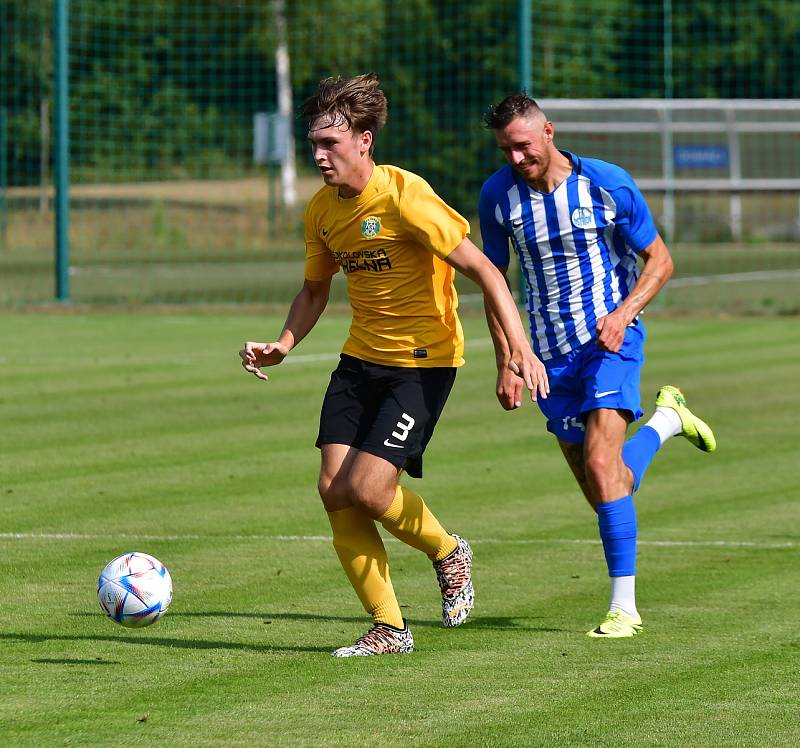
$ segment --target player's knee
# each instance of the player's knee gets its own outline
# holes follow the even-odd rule
[[[327,511],[335,511],[339,509],[345,508],[351,504],[347,491],[347,488],[340,479],[321,474],[318,483],[318,492],[323,503]]]
[[[615,479],[614,471],[615,463],[608,455],[599,453],[587,455],[584,467],[588,483],[601,493],[604,486]]]
[[[394,497],[395,489],[394,485],[391,488],[378,485],[373,481],[361,481],[355,480],[351,482],[351,497],[354,504],[360,507],[370,516],[377,519],[383,515]]]
[[[585,466],[588,483],[595,501],[602,503],[618,499],[632,492],[632,475],[619,456],[601,452],[587,456]]]
[[[354,504],[358,506],[372,516],[376,516],[375,497],[373,492],[371,492],[367,484],[357,483],[352,486],[352,491],[351,495]]]
[[[317,489],[320,497],[324,502],[331,488],[332,480],[329,476],[324,475],[320,475],[318,480]]]

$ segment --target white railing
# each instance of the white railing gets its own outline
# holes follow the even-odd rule
[[[691,192],[724,193],[728,194],[730,231],[734,240],[742,237],[742,194],[750,192],[796,192],[800,197],[800,175],[771,178],[750,178],[742,174],[742,156],[741,135],[754,133],[800,135],[800,100],[668,99],[539,99],[538,103],[553,122],[557,133],[596,135],[654,134],[660,137],[661,173],[659,177],[633,175],[642,190],[663,193],[663,221],[667,236],[673,236],[675,224],[675,192]],[[686,156],[697,156],[696,163],[686,162],[682,164],[688,171],[702,172],[704,157],[709,161],[708,169],[727,170],[727,177],[675,176],[676,162],[681,146],[675,147],[676,134],[684,141],[697,134],[718,134],[724,136],[724,142],[707,148],[707,153],[683,151]],[[798,203],[798,222],[800,226],[800,203]]]

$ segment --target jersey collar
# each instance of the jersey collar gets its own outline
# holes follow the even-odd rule
[[[582,163],[580,158],[576,155],[568,151],[560,150],[559,148],[559,152],[567,158],[572,164],[575,175],[580,175],[582,170]]]
[[[380,191],[383,171],[379,164],[374,164],[372,172],[368,181],[364,188],[358,195],[348,198],[344,198],[339,195],[337,188],[336,197],[337,202],[354,206],[358,206],[370,200],[374,195]]]

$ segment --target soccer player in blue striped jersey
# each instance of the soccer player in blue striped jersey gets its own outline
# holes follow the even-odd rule
[[[546,367],[551,392],[537,401],[586,499],[595,510],[611,583],[611,599],[605,619],[587,635],[599,638],[621,638],[640,634],[643,625],[635,601],[637,522],[633,496],[657,450],[671,437],[681,433],[702,451],[712,452],[716,445],[712,430],[689,410],[679,389],[669,384],[658,391],[654,416],[626,442],[628,425],[642,416],[639,388],[645,331],[639,315],[669,279],[674,269],[670,252],[658,233],[646,201],[630,175],[619,166],[556,149],[553,126],[533,99],[521,92],[508,97],[487,112],[485,119],[508,163],[483,183],[478,210],[485,254],[504,272],[508,269],[510,243],[518,257],[527,288],[527,304],[533,348]],[[498,324],[487,309],[498,365],[497,397],[507,410],[521,406],[522,382],[507,370],[508,348]]]

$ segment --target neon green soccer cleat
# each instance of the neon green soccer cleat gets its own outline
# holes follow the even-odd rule
[[[621,638],[632,637],[641,633],[643,629],[640,616],[633,617],[622,611],[616,610],[612,610],[607,613],[605,618],[599,626],[587,632],[587,636],[594,638]]]
[[[665,407],[670,408],[678,414],[683,428],[682,435],[703,452],[714,452],[716,448],[716,441],[712,430],[707,424],[696,416],[688,409],[684,395],[678,387],[666,385],[658,391],[655,403],[656,407]]]

